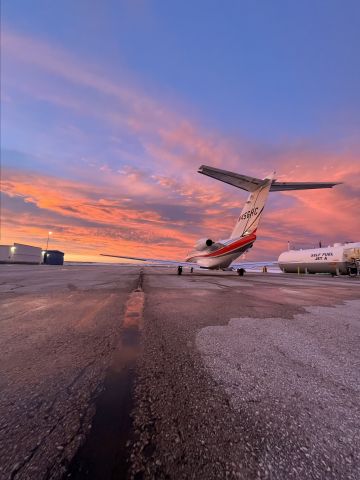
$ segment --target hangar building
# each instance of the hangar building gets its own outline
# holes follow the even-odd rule
[[[42,261],[42,250],[41,248],[23,244],[15,243],[12,245],[0,245],[0,263],[11,263],[34,264],[40,264]]]

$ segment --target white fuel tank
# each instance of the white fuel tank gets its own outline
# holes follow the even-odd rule
[[[350,270],[356,272],[360,261],[360,242],[355,243],[335,244],[332,246],[314,249],[296,250],[290,250],[282,253],[278,259],[278,263],[281,270],[286,273],[319,273],[342,274],[348,274]]]

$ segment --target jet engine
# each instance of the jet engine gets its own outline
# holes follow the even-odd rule
[[[199,251],[205,250],[206,249],[210,247],[214,243],[211,239],[207,239],[206,238],[198,240],[195,246],[195,249]]]

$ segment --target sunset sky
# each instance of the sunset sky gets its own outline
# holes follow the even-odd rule
[[[325,244],[346,241],[360,241],[360,2],[356,0],[282,0],[171,1],[7,0],[2,2],[1,33],[1,244],[24,243],[45,247],[48,230],[53,232],[49,247],[65,251],[65,259],[101,261],[100,253],[182,259],[199,238],[228,238],[247,193],[196,173],[202,163],[252,176],[263,177],[276,169],[278,181],[338,181],[344,184],[330,190],[271,194],[258,233],[258,241],[246,260],[274,259],[286,248],[288,239],[297,247],[315,246],[320,239]]]

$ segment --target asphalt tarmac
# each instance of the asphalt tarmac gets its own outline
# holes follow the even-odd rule
[[[360,479],[360,405],[359,398],[360,278],[249,273],[242,277],[230,272],[199,272],[177,276],[174,269],[145,267],[140,277],[140,267],[108,266],[42,266],[0,265],[0,478],[5,480],[85,478],[182,479]]]

